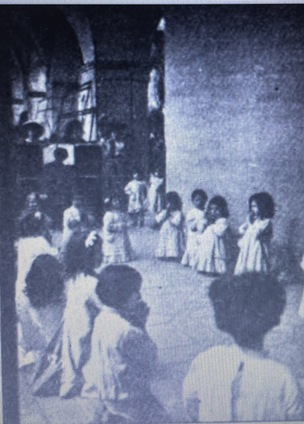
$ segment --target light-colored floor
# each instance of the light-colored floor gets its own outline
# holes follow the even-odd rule
[[[157,241],[157,232],[147,228],[138,230],[133,230],[131,234],[132,243],[139,259],[130,264],[136,268],[143,276],[142,295],[151,308],[147,329],[150,335],[157,344],[159,355],[159,365],[152,385],[153,391],[170,413],[174,422],[186,422],[187,418],[184,413],[181,401],[181,394],[182,382],[190,363],[197,353],[213,345],[224,343],[231,343],[231,338],[216,329],[212,311],[208,298],[208,287],[213,279],[197,274],[190,269],[183,267],[179,264],[158,261],[152,257]],[[94,403],[86,399],[77,398],[65,400],[56,397],[46,398],[39,398],[31,396],[30,383],[30,373],[25,370],[20,372],[20,396],[21,424],[87,424],[90,420]],[[267,336],[265,346],[269,352],[269,356],[287,365],[304,387],[304,321],[298,316],[297,311],[302,291],[302,284],[287,286],[287,306],[280,325]]]

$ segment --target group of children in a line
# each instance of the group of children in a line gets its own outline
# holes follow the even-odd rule
[[[127,235],[128,222],[117,197],[113,196],[110,209],[105,213],[102,240],[93,228],[90,216],[78,199],[64,215],[64,243],[58,252],[49,242],[48,219],[39,206],[38,196],[31,194],[28,204],[19,221],[19,238],[17,243],[18,273],[16,288],[20,365],[35,365],[33,390],[36,395],[58,394],[63,398],[74,396],[99,399],[99,405],[95,412],[94,424],[117,423],[170,422],[166,412],[151,392],[150,384],[156,365],[156,347],[145,330],[150,309],[140,297],[141,275],[127,265],[111,265],[131,258],[124,255],[129,250]],[[235,271],[236,276],[224,276],[212,282],[209,293],[218,328],[232,335],[236,345],[215,347],[195,358],[184,381],[183,392],[186,408],[192,421],[303,420],[303,401],[296,382],[286,368],[264,357],[263,340],[266,333],[279,323],[285,304],[285,291],[273,277],[260,273],[244,273],[244,271],[268,271],[268,245],[271,235],[271,218],[275,212],[271,195],[259,192],[249,199],[249,217],[241,229],[244,235],[240,240],[240,252]],[[183,229],[184,222],[181,201],[176,192],[166,194],[166,208],[156,215],[156,220],[161,226],[157,253],[159,257],[182,258],[183,263],[193,266],[198,263],[207,264],[209,272],[225,273],[224,251],[225,247],[223,236],[227,230],[228,207],[226,200],[219,196],[212,198],[205,209],[207,196],[201,189],[193,192],[194,209],[187,214],[186,222],[189,235],[186,250]],[[117,245],[117,235],[122,235],[118,250],[109,251],[106,243]],[[213,243],[201,251],[195,249],[203,243],[204,239]],[[255,375],[262,377],[257,385]],[[246,269],[244,265],[254,267],[258,269]],[[106,266],[100,268],[102,259]]]
[[[153,184],[154,195],[153,210],[155,224],[160,227],[158,244],[155,254],[157,258],[179,260],[185,266],[189,266],[200,272],[215,274],[223,274],[227,272],[227,267],[229,244],[229,212],[227,202],[222,196],[216,195],[207,203],[208,197],[204,190],[198,189],[193,191],[191,198],[193,207],[184,218],[181,199],[177,192],[168,192],[165,196],[165,208],[159,209],[159,197],[161,196]],[[240,251],[234,270],[235,274],[252,271],[270,272],[270,243],[272,236],[272,221],[275,211],[274,201],[268,192],[260,192],[252,195],[249,199],[249,210],[245,221],[239,229],[240,236],[239,245]],[[121,203],[115,195],[111,200],[109,210],[104,217],[104,224],[105,244],[104,253],[105,257],[112,256],[107,262],[118,262],[127,260],[132,258],[130,243],[126,241],[123,248],[121,239],[127,240],[127,216],[122,212]],[[138,179],[138,174],[134,173],[134,179],[125,187],[125,193],[129,196],[128,211],[133,223],[143,226],[144,220],[145,196],[144,183]],[[152,177],[159,180],[157,176]]]

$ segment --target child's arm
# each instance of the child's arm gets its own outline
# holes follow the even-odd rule
[[[219,237],[222,237],[227,229],[228,227],[228,220],[225,218],[219,218],[213,225],[213,230],[215,234]]]
[[[132,194],[133,192],[131,188],[131,187],[130,183],[128,183],[125,188],[124,190],[125,192],[128,196]]]
[[[246,220],[239,228],[239,233],[242,235],[244,235],[250,224],[250,215],[248,214],[246,218]]]
[[[189,416],[194,422],[198,422],[199,418],[199,403],[200,403],[198,395],[197,378],[197,374],[198,374],[197,370],[196,361],[194,360],[191,365],[188,372],[183,384],[183,399],[186,411]]]
[[[170,215],[169,218],[171,225],[178,227],[182,223],[183,217],[182,213],[178,211],[173,214]]]
[[[163,210],[155,216],[155,220],[157,224],[160,224],[164,222],[168,217],[168,212],[165,208],[165,210]]]

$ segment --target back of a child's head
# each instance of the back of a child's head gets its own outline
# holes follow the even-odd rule
[[[104,305],[118,309],[120,309],[134,293],[139,292],[142,282],[142,278],[139,272],[127,265],[109,265],[101,271],[98,277],[98,283],[96,288],[96,292],[100,300]]]
[[[201,200],[201,204],[205,205],[208,199],[208,196],[204,190],[200,189],[196,189],[192,192],[191,197],[192,202],[197,198],[199,197]]]
[[[281,316],[285,308],[286,298],[285,290],[273,276],[260,273],[248,273],[237,276],[224,276],[213,281],[209,289],[209,295],[214,309],[216,324],[219,329],[232,335],[238,345],[245,348],[250,348],[263,341],[265,334],[274,327],[279,324]]]
[[[166,193],[166,203],[171,205],[170,206],[171,210],[174,211],[181,210],[182,208],[182,201],[178,193],[174,191]]]
[[[62,266],[56,258],[50,255],[45,254],[37,257],[33,262],[31,268],[26,277],[25,281],[26,283],[25,292],[28,297],[31,304],[34,308],[39,308],[58,303],[60,302],[64,287],[64,283],[62,270]]]
[[[20,218],[18,222],[18,234],[20,238],[35,237],[42,236],[44,233],[44,218],[41,214],[37,213],[38,214],[28,214]]]
[[[219,217],[224,218],[228,218],[229,216],[229,211],[227,202],[225,198],[219,195],[216,195],[210,199],[208,206],[207,211],[211,209],[211,207],[216,206],[217,209],[219,214]]]
[[[256,202],[257,205],[259,210],[260,218],[263,219],[272,219],[275,213],[275,206],[274,201],[272,197],[269,193],[265,192],[259,192],[254,194],[249,198],[249,210],[250,210],[252,202]]]
[[[73,234],[67,244],[63,253],[63,264],[66,276],[68,277],[75,277],[81,273],[89,274],[93,274],[95,269],[99,264],[97,258],[99,252],[100,254],[99,258],[101,261],[101,240],[97,236],[96,242],[93,243],[92,246],[86,246],[86,240],[88,239],[89,233],[88,231],[83,232],[81,231]]]

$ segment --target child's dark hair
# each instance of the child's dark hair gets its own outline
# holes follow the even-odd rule
[[[265,192],[260,192],[252,195],[249,199],[249,212],[253,201],[255,201],[258,207],[261,219],[272,219],[275,213],[275,205],[272,197],[269,193]]]
[[[61,301],[64,288],[64,283],[62,270],[62,266],[56,258],[50,255],[45,254],[37,257],[33,262],[31,268],[26,277],[25,282],[26,282],[25,293],[28,297],[31,304],[34,308],[39,308],[58,303]]]
[[[192,202],[195,198],[195,197],[199,196],[201,197],[204,204],[207,202],[208,198],[208,196],[204,190],[200,189],[196,189],[192,192],[191,197]]]
[[[98,277],[98,283],[96,289],[97,294],[102,303],[108,306],[120,309],[135,292],[139,292],[142,282],[142,278],[139,272],[133,268],[126,265],[109,265],[101,271]]]
[[[215,195],[209,202],[207,210],[211,205],[216,205],[218,208],[220,212],[220,216],[223,218],[228,218],[229,216],[229,211],[227,202],[225,198],[219,195]]]
[[[19,237],[23,238],[32,237],[36,237],[44,235],[45,222],[43,221],[45,220],[44,216],[38,217],[31,213],[27,213],[19,218],[17,222],[17,232]]]
[[[62,259],[65,273],[67,278],[76,277],[76,275],[80,273],[89,274],[94,274],[94,270],[98,265],[96,258],[96,251],[101,252],[101,241],[99,237],[92,247],[86,247],[85,242],[89,234],[88,232],[75,232],[71,237],[64,250]]]
[[[213,281],[209,289],[209,294],[214,310],[216,323],[218,328],[232,335],[238,345],[247,348],[253,348],[257,343],[262,342],[265,334],[280,322],[280,318],[284,310],[286,299],[285,290],[273,276],[260,273],[247,273],[237,276],[228,276],[222,277]]]
[[[166,203],[170,203],[171,207],[171,210],[174,211],[181,210],[182,208],[182,202],[180,197],[178,193],[174,191],[166,193]]]

